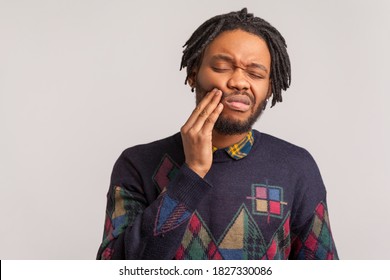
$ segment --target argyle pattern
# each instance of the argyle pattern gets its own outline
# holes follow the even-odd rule
[[[192,216],[187,228],[186,232],[182,241],[179,248],[176,253],[175,259],[202,259],[217,260],[222,259],[222,256],[218,249],[216,243],[208,229],[196,211]]]
[[[106,217],[103,236],[103,241],[101,245],[99,250],[101,254],[102,259],[110,259],[113,253],[113,249],[108,247],[111,241],[118,237],[125,230],[128,225],[133,223],[138,213],[142,212],[144,208],[143,204],[136,200],[134,198],[130,192],[118,186],[115,186],[109,196],[107,208]]]
[[[294,252],[297,252],[294,257],[298,259],[338,259],[337,250],[336,252],[331,232],[327,209],[325,202],[320,202],[317,206],[315,210],[315,215],[310,224],[310,229],[307,235],[304,239],[297,237],[294,238]]]
[[[275,233],[265,254],[262,258],[264,260],[287,259],[289,258],[290,250],[291,252],[290,225],[289,227],[290,221],[290,215],[288,215],[284,222],[277,232]]]
[[[243,204],[237,212],[218,242],[217,242],[198,213],[196,212],[192,215],[179,248],[176,253],[175,259],[284,259],[288,257],[290,241],[289,221],[290,213],[288,215],[274,235],[269,244],[266,243],[261,232],[244,204]]]

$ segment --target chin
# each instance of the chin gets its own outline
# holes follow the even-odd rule
[[[215,131],[223,135],[237,135],[242,134],[247,132],[252,129],[251,128],[253,123],[248,119],[242,120],[229,118],[224,116],[220,116],[217,120],[214,126]]]
[[[243,112],[229,110],[223,111],[217,120],[214,127],[215,131],[223,135],[236,135],[245,133],[251,130],[253,125],[259,118],[263,110],[258,109],[254,112],[251,111]]]

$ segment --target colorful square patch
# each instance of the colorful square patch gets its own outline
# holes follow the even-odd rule
[[[263,184],[252,184],[252,196],[247,198],[252,200],[252,210],[253,214],[260,215],[264,215],[273,217],[282,218],[283,216],[283,206],[287,204],[287,203],[283,201],[283,188],[276,186],[271,186]]]

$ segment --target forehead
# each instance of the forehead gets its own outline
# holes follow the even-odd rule
[[[258,36],[239,29],[238,30],[228,31],[223,32],[216,37],[207,47],[204,52],[203,61],[210,60],[214,57],[220,54],[231,56],[233,60],[237,63],[247,64],[248,63],[258,62],[264,64],[269,67],[271,60],[270,52],[266,43],[262,38]]]

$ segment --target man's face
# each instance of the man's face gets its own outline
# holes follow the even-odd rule
[[[216,131],[222,134],[229,135],[245,133],[250,130],[252,126],[261,114],[265,99],[270,96],[271,89],[270,74],[271,57],[265,41],[256,35],[237,29],[237,30],[224,32],[217,36],[214,40],[205,50],[201,64],[190,81],[196,88],[196,103],[198,104],[208,92],[215,88],[220,89],[223,93],[222,101],[224,108],[214,127]]]

